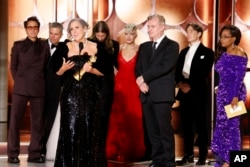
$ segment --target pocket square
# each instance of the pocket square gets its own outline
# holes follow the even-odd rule
[[[201,54],[200,59],[204,59],[205,55],[202,55]]]

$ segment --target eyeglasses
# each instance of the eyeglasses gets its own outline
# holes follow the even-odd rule
[[[39,26],[27,26],[26,29],[31,30],[38,30],[39,28]]]
[[[219,39],[228,39],[234,37],[232,36],[220,36]]]

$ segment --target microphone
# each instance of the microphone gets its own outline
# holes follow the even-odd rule
[[[83,42],[79,42],[79,57],[81,54],[81,52],[84,46],[83,47]],[[75,78],[79,81],[81,77],[80,70],[81,72],[81,67],[78,72],[78,76],[76,76],[77,78]],[[75,77],[75,76],[74,76],[74,77]]]
[[[81,52],[81,50],[82,50],[84,46],[83,47],[83,42],[79,42],[79,56]]]

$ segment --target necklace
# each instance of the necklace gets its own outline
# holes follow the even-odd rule
[[[136,45],[134,44],[129,44],[131,45],[125,44],[124,49],[129,49],[127,50],[134,49]]]

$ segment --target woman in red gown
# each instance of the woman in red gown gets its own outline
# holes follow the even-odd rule
[[[125,43],[121,47],[118,57],[118,70],[116,71],[114,99],[110,116],[108,132],[106,148],[107,159],[112,160],[128,162],[135,161],[142,157],[145,153],[144,139],[144,135],[142,119],[142,113],[141,104],[139,98],[139,89],[136,84],[136,80],[134,72],[135,65],[137,57],[138,45],[135,44],[135,40],[137,36],[137,27],[133,24],[126,24],[124,38],[125,36]]]

